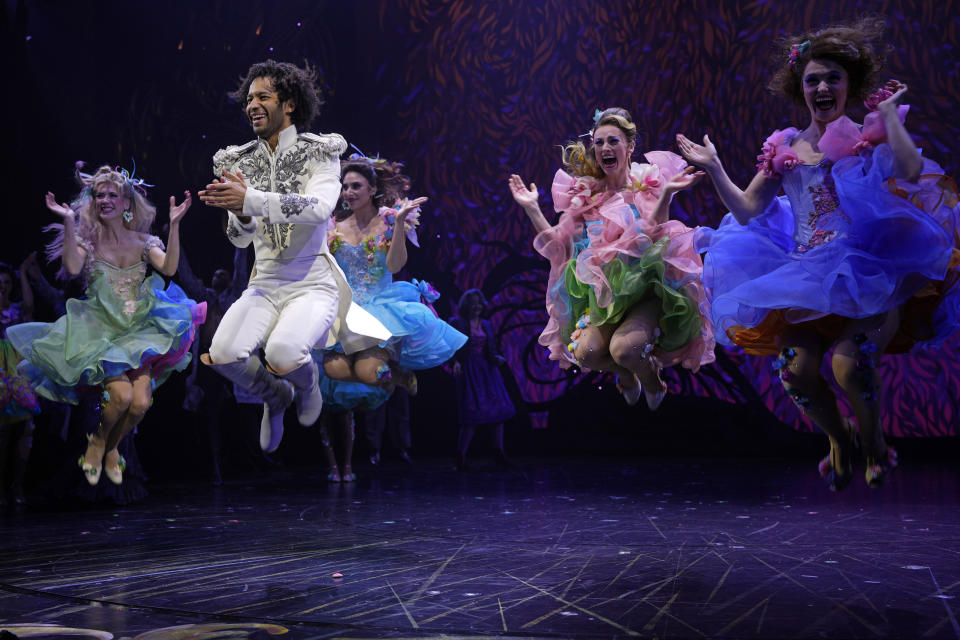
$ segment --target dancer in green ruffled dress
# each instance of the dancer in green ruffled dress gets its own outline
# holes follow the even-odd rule
[[[98,484],[102,470],[114,484],[122,483],[124,462],[117,449],[119,442],[138,425],[151,403],[153,389],[164,381],[173,370],[183,370],[190,361],[189,345],[205,316],[205,303],[196,304],[173,282],[165,290],[163,278],[155,274],[147,276],[149,266],[168,277],[176,271],[179,254],[179,224],[192,202],[189,191],[179,206],[171,195],[168,246],[148,232],[157,210],[145,197],[144,181],[104,165],[93,175],[81,173],[79,164],[75,175],[84,188],[72,205],[58,204],[53,193],[47,193],[46,206],[63,219],[63,225],[50,225],[60,233],[48,247],[48,258],[60,257],[66,273],[86,276],[86,298],[67,300],[66,314],[53,323],[24,323],[9,328],[6,335],[24,358],[18,369],[38,394],[54,401],[78,404],[78,391],[86,387],[102,388],[101,420],[96,432],[88,436],[88,447],[78,462],[90,485]]]
[[[657,409],[667,391],[659,376],[661,368],[679,364],[693,371],[714,360],[713,330],[709,319],[700,313],[705,298],[700,279],[703,264],[693,248],[693,230],[676,220],[669,220],[669,206],[674,194],[695,184],[702,177],[674,153],[653,150],[645,154],[649,164],[631,163],[638,131],[628,111],[619,107],[596,112],[588,146],[576,140],[563,148],[564,169],[556,172],[552,190],[554,206],[561,214],[557,225],[550,225],[539,208],[537,187],[512,174],[509,184],[514,199],[524,209],[537,232],[533,247],[551,262],[546,301],[549,320],[539,340],[564,369],[574,363],[586,368],[617,373],[625,400],[631,405],[638,403],[642,385],[650,409]]]

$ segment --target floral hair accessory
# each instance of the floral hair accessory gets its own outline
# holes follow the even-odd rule
[[[792,45],[788,57],[788,63],[793,69],[799,62],[800,56],[808,50],[810,46],[810,41],[808,40],[801,43]]]
[[[378,151],[376,158],[372,158],[363,153],[356,145],[350,143],[350,146],[357,151],[348,157],[348,161],[353,162],[361,162],[373,165],[380,161],[380,155]]]
[[[116,171],[121,175],[130,187],[139,191],[142,195],[146,196],[146,191],[144,187],[154,187],[155,185],[146,183],[142,178],[136,178],[134,177],[136,169],[135,162],[132,158],[133,165],[133,169],[129,174],[125,168],[116,167]]]
[[[596,125],[600,119],[603,113],[600,109],[595,109],[595,113],[593,118],[593,122],[595,126]]]

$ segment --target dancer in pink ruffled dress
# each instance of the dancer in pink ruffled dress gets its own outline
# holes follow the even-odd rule
[[[650,409],[657,409],[666,392],[659,370],[677,363],[693,371],[714,360],[713,326],[700,310],[706,307],[700,279],[703,264],[693,248],[693,230],[678,221],[668,219],[672,195],[695,184],[704,175],[689,168],[681,157],[666,151],[646,152],[647,164],[630,163],[636,140],[636,126],[626,109],[612,108],[596,112],[589,143],[571,142],[563,148],[563,169],[555,174],[552,190],[554,206],[561,214],[558,224],[551,226],[539,209],[537,188],[513,174],[508,181],[514,199],[524,209],[537,232],[533,247],[551,262],[546,299],[549,321],[538,340],[565,369],[574,363],[586,368],[616,373],[627,404],[636,404],[643,389]]]

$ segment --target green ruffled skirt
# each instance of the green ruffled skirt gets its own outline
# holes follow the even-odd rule
[[[670,242],[669,238],[664,238],[652,245],[640,258],[629,263],[617,258],[606,264],[602,269],[609,283],[613,296],[612,303],[605,307],[598,306],[593,288],[579,280],[576,275],[576,259],[571,259],[567,264],[562,280],[571,316],[560,326],[564,340],[569,341],[579,319],[585,314],[589,314],[590,324],[597,326],[620,323],[626,314],[638,303],[649,298],[659,298],[661,314],[659,321],[660,335],[658,345],[662,351],[678,351],[700,335],[702,318],[696,303],[680,290],[680,283],[669,283],[665,277],[666,267],[664,257]]]

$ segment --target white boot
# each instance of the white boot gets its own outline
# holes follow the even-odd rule
[[[229,380],[236,383],[251,393],[260,396],[264,403],[264,413],[261,421],[260,438],[260,447],[268,453],[277,450],[283,435],[283,416],[286,408],[294,399],[294,390],[290,383],[273,375],[265,369],[258,357],[252,356],[246,360],[223,364],[210,364],[215,370]]]
[[[312,426],[319,418],[323,404],[323,399],[318,385],[319,379],[319,373],[317,364],[313,359],[308,363],[303,365],[297,369],[284,375],[284,379],[292,383],[296,391],[295,399],[299,424],[305,426]]]

